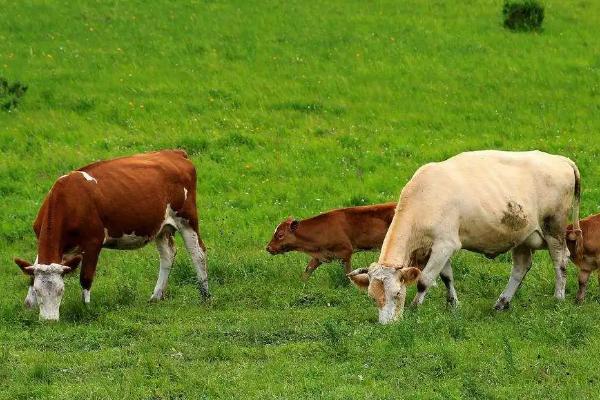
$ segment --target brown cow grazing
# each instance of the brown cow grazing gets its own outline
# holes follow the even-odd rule
[[[63,275],[76,267],[82,261],[80,277],[84,303],[89,303],[91,288],[101,248],[122,249],[126,250],[140,248],[151,241],[155,242],[160,255],[160,270],[157,283],[151,299],[162,299],[176,251],[173,239],[174,231],[179,231],[195,265],[201,293],[205,297],[209,297],[205,253],[205,247],[199,235],[196,202],[196,170],[183,150],[166,150],[93,163],[61,177],[56,181],[44,200],[33,226],[38,242],[38,256],[33,264],[20,259],[15,259],[16,264],[32,278],[25,304],[32,308],[36,303],[40,309],[40,320],[58,320],[60,305],[64,289]]]
[[[337,260],[341,260],[347,274],[351,271],[351,257],[354,252],[366,250],[380,249],[389,226],[394,216],[396,202],[366,206],[361,206],[337,209],[300,221],[289,218],[278,225],[266,249],[270,253],[274,255],[292,251],[299,251],[312,256],[303,274],[303,279],[307,279],[321,264]]]
[[[579,269],[578,279],[579,283],[579,289],[576,298],[578,303],[584,302],[589,277],[592,272],[597,271],[600,284],[600,214],[596,214],[580,220],[580,228],[583,239],[576,240],[577,236],[572,224],[567,226],[566,242],[570,253],[570,259]]]

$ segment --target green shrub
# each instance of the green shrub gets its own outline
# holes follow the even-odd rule
[[[504,22],[504,26],[509,29],[516,31],[528,31],[541,30],[541,26],[544,18],[544,8],[540,3],[535,0],[526,0],[522,1],[505,1],[503,9]]]
[[[0,77],[0,108],[6,111],[16,108],[21,99],[27,91],[28,87],[20,82],[15,82],[11,84],[4,78]]]

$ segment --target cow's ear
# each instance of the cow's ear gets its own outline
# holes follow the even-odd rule
[[[365,290],[369,287],[369,280],[368,269],[364,268],[353,270],[353,271],[347,274],[350,279],[354,285],[360,289]]]
[[[65,260],[64,259],[62,265],[66,268],[63,268],[63,274],[70,272],[76,269],[79,265],[82,259],[82,255],[76,255],[72,257]]]
[[[18,258],[14,258],[14,261],[19,268],[21,269],[24,274],[29,275],[34,275],[33,268],[29,268],[33,265],[32,264],[22,259]]]
[[[298,229],[299,221],[297,220],[292,220],[290,223],[290,229],[293,233],[294,232]]]
[[[410,284],[415,282],[418,278],[421,272],[418,268],[412,267],[408,267],[410,268],[404,268],[399,270],[399,280],[405,284]]]

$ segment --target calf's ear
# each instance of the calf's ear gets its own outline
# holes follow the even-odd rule
[[[297,230],[299,223],[299,221],[297,220],[292,220],[290,224],[290,229],[293,233],[294,232]]]
[[[399,277],[400,281],[406,284],[410,284],[415,282],[418,278],[421,272],[418,268],[412,267],[408,267],[410,268],[404,268],[399,270]]]
[[[33,268],[29,268],[33,265],[32,264],[22,259],[18,258],[14,258],[14,261],[19,268],[21,269],[24,274],[29,275],[34,275]]]
[[[63,274],[70,272],[76,269],[79,265],[82,259],[82,255],[76,255],[63,261],[62,265],[64,266],[63,270]]]
[[[364,268],[353,270],[353,271],[347,274],[350,279],[354,285],[360,289],[365,290],[369,287],[369,282],[368,269]]]

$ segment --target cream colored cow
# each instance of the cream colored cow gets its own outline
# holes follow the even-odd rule
[[[581,232],[579,227],[580,176],[577,166],[568,158],[536,151],[524,152],[506,152],[489,150],[462,153],[445,161],[423,165],[402,190],[394,218],[385,238],[379,260],[367,269],[356,269],[348,275],[357,286],[368,289],[369,295],[377,300],[379,307],[379,322],[387,323],[401,317],[405,301],[407,284],[417,281],[418,290],[412,305],[420,305],[430,285],[440,275],[448,290],[448,300],[452,305],[457,303],[450,258],[461,248],[484,254],[492,258],[512,249],[513,267],[509,283],[496,302],[495,309],[506,309],[530,267],[534,250],[547,248],[553,261],[556,273],[555,298],[564,299],[568,253],[564,234],[570,209],[575,228],[571,234],[580,245]]]

